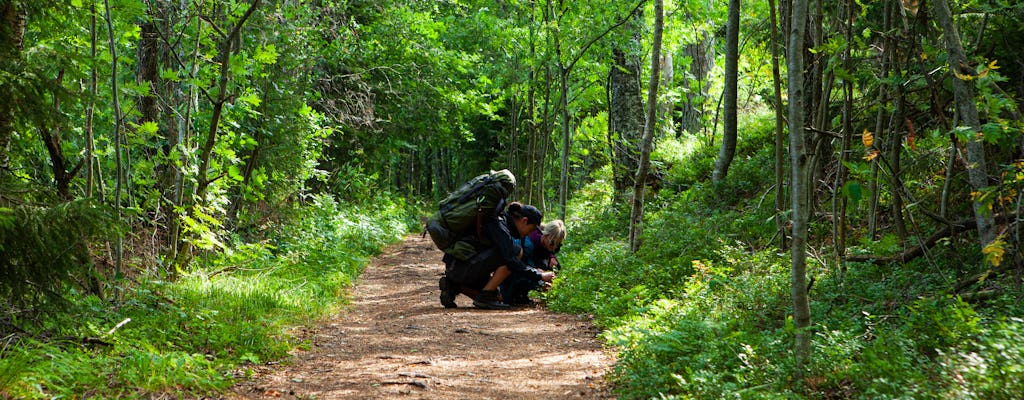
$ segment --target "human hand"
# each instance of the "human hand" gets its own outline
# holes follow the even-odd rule
[[[549,283],[552,282],[552,281],[555,276],[554,272],[553,272],[547,271],[549,272],[542,272],[541,277],[542,281]]]

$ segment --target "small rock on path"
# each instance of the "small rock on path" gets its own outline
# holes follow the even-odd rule
[[[254,366],[255,376],[234,387],[231,398],[240,399],[286,398],[291,399],[608,399],[614,398],[604,378],[615,359],[595,337],[597,331],[587,319],[572,315],[552,313],[541,307],[496,311],[474,310],[469,299],[461,295],[457,300],[460,308],[446,309],[439,304],[437,281],[443,271],[441,255],[428,239],[413,235],[388,248],[371,262],[351,292],[352,302],[342,313],[305,333],[312,346],[308,351],[296,351],[286,363]]]

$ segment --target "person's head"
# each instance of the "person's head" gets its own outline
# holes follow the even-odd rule
[[[566,229],[563,220],[554,220],[544,224],[540,227],[541,235],[541,244],[548,250],[553,253],[558,252],[566,236]]]
[[[543,215],[541,211],[535,207],[530,205],[524,205],[518,202],[512,202],[507,209],[507,213],[513,222],[517,231],[519,237],[524,237],[537,228],[543,219]]]

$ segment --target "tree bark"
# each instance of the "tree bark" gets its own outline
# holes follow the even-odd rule
[[[792,5],[792,20],[790,25],[788,54],[790,157],[792,166],[792,180],[791,185],[793,216],[791,286],[791,295],[793,303],[793,315],[796,331],[794,345],[796,380],[801,380],[811,352],[811,335],[807,330],[810,325],[809,299],[806,282],[806,253],[812,186],[809,180],[813,164],[813,135],[805,129],[805,97],[804,76],[805,72],[804,57],[804,41],[807,24],[808,0],[793,0]]]
[[[83,165],[84,159],[78,163],[69,171],[68,169],[69,161],[63,152],[61,132],[61,128],[57,122],[53,127],[40,126],[39,132],[50,158],[51,169],[53,174],[55,189],[62,200],[69,201],[73,199],[70,190],[71,181]],[[60,104],[59,97],[54,92],[53,109],[54,116],[60,114]],[[59,86],[63,79],[64,71],[61,70],[55,83]]]
[[[779,239],[780,249],[786,249],[787,245],[786,224],[783,213],[786,208],[784,190],[784,160],[785,144],[784,127],[785,121],[783,103],[781,93],[781,77],[779,59],[778,24],[775,1],[769,0],[769,7],[770,11],[772,67],[775,110],[775,142],[774,155],[775,163],[774,167],[775,179],[775,217]]]
[[[981,192],[989,186],[985,151],[980,137],[981,125],[975,99],[975,90],[972,81],[965,80],[976,74],[969,64],[964,53],[959,34],[953,19],[947,0],[934,0],[934,12],[938,24],[942,29],[948,55],[949,68],[952,74],[952,83],[956,107],[959,113],[961,122],[975,132],[967,139],[967,167],[969,182],[973,191]],[[975,198],[972,202],[980,244],[983,248],[995,239],[994,224],[991,214],[980,198]]]
[[[884,50],[880,56],[881,68],[881,73],[878,96],[878,110],[875,117],[874,134],[877,136],[881,135],[887,113],[886,105],[889,100],[888,85],[887,81],[890,74],[890,65],[894,60],[895,43],[887,36],[883,38],[882,46]],[[869,191],[871,195],[869,201],[868,224],[868,237],[872,240],[877,239],[878,209],[880,194],[878,179],[879,168],[877,159],[871,161],[871,178],[869,182]],[[883,31],[892,30],[893,24],[894,3],[887,3],[883,8]]]
[[[723,138],[718,156],[713,168],[712,179],[713,183],[720,183],[725,180],[729,168],[734,157],[737,143],[737,97],[738,61],[739,57],[738,46],[739,21],[740,17],[740,0],[729,0],[726,42],[726,55],[725,66]]]
[[[629,53],[622,48],[614,48],[613,53],[613,63],[609,73],[610,86],[609,119],[610,129],[609,133],[613,139],[612,144],[615,156],[613,168],[615,197],[620,202],[623,194],[633,187],[635,175],[639,164],[639,142],[642,136],[644,123],[640,84],[640,60],[638,55]],[[632,14],[630,25],[626,30],[634,33],[631,39],[634,43],[628,48],[640,48],[640,9]]]
[[[0,7],[0,65],[8,66],[21,62],[21,53],[23,49],[26,20],[26,15],[20,10],[13,1],[5,1]],[[4,96],[4,101],[0,101],[0,177],[4,176],[9,168],[9,146],[13,134],[16,105],[12,99],[17,99],[13,95],[9,82],[0,87],[0,95]]]
[[[669,99],[659,104],[657,120],[662,124],[660,130],[663,132],[676,132],[675,125],[672,113],[675,107],[674,102]],[[660,70],[662,75],[661,80],[667,89],[665,90],[671,90],[674,79],[674,60],[671,52],[666,52],[661,55]]]
[[[89,97],[87,101],[85,126],[86,136],[85,162],[86,174],[86,187],[85,194],[87,198],[93,197],[93,185],[96,174],[94,174],[94,165],[98,164],[94,162],[95,146],[94,118],[95,110],[96,96],[98,89],[98,74],[95,65],[90,67],[89,93]],[[90,7],[90,57],[96,60],[98,39],[96,11],[95,2]],[[102,192],[98,191],[101,197],[102,199]]]
[[[679,134],[688,133],[692,135],[697,135],[706,129],[703,122],[703,116],[705,112],[704,105],[709,95],[709,86],[707,78],[714,65],[714,36],[707,32],[702,32],[698,42],[689,44],[684,47],[683,53],[691,58],[689,69],[690,74],[684,74],[681,85],[686,88],[681,107],[680,127]]]
[[[104,0],[105,21],[107,27],[109,51],[111,58],[111,85],[112,101],[115,122],[113,135],[114,139],[116,180],[114,198],[114,205],[119,223],[123,220],[123,211],[121,201],[122,188],[124,181],[124,175],[122,149],[123,114],[119,98],[118,71],[118,57],[109,0]],[[115,273],[120,274],[122,270],[123,256],[123,239],[118,235],[115,246]]]
[[[630,221],[629,238],[631,250],[635,253],[639,248],[642,229],[645,184],[648,173],[653,136],[657,121],[658,90],[660,73],[660,64],[663,28],[663,0],[655,0],[654,8],[655,18],[654,36],[652,45],[651,72],[648,88],[648,96],[647,111],[641,144],[639,165],[634,180],[632,208]]]
[[[844,78],[843,83],[842,135],[837,166],[838,171],[836,179],[835,190],[838,193],[842,192],[847,183],[848,171],[846,164],[849,160],[853,131],[853,80]],[[833,196],[834,202],[834,213],[835,217],[833,227],[836,249],[836,261],[839,266],[841,278],[845,278],[846,270],[845,258],[846,254],[846,217],[848,202],[848,194]],[[853,61],[851,52],[853,35],[853,14],[854,0],[848,0],[845,7],[845,13],[846,25],[844,26],[847,45],[843,52],[843,65],[848,71],[853,69]]]

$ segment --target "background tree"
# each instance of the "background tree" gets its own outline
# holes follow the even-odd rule
[[[985,150],[978,134],[982,129],[975,100],[975,91],[971,82],[977,72],[969,67],[969,63],[963,51],[960,37],[946,0],[935,0],[934,5],[935,17],[943,33],[943,40],[949,54],[948,58],[949,68],[952,75],[952,84],[956,107],[963,124],[969,129],[970,134],[966,135],[966,149],[967,167],[970,185],[975,192],[983,192],[989,187]],[[975,222],[982,248],[988,245],[996,238],[992,214],[982,196],[976,196],[972,203]]]
[[[18,8],[18,3],[12,0],[4,0],[0,6],[0,64],[4,65],[5,74],[0,82],[0,92],[6,99],[16,99],[15,79],[20,62],[23,45],[26,15]],[[15,109],[15,102],[5,101],[3,106],[0,106],[0,174],[4,174],[9,164],[8,150],[10,143],[13,127]]]
[[[723,111],[724,118],[723,129],[723,138],[718,156],[712,174],[712,181],[717,183],[722,181],[726,178],[729,167],[735,154],[737,137],[737,89],[739,50],[740,0],[730,0],[726,33],[725,69],[724,74],[725,83],[723,93],[724,100]]]
[[[658,120],[658,88],[661,75],[661,48],[664,23],[664,12],[662,0],[654,0],[654,27],[652,45],[651,68],[648,87],[646,115],[640,150],[640,158],[637,172],[634,179],[629,235],[630,248],[635,253],[641,245],[640,239],[642,232],[644,201],[644,195],[650,162],[650,156],[654,133]]]
[[[609,141],[615,161],[613,165],[616,193],[624,193],[633,186],[635,173],[639,165],[639,147],[644,127],[640,83],[640,36],[641,10],[637,8],[632,15],[629,23],[624,30],[631,33],[628,40],[612,50],[612,65],[609,71],[608,86],[609,96]]]
[[[807,24],[808,2],[804,0],[795,0],[792,4],[792,13],[787,52],[789,115],[791,177],[792,233],[791,255],[792,259],[791,280],[791,293],[793,305],[793,318],[796,329],[794,347],[797,378],[801,380],[811,351],[810,316],[806,273],[807,265],[807,251],[808,227],[813,189],[812,175],[814,143],[813,136],[805,128],[805,97],[804,76],[805,72],[804,57],[804,38]]]

